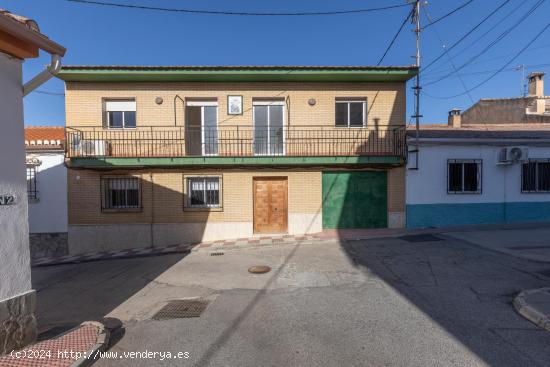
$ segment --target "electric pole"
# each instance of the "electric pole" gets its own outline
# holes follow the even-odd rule
[[[415,0],[414,5],[413,14],[411,22],[416,26],[414,30],[416,37],[416,47],[415,64],[417,68],[417,72],[415,85],[413,88],[415,96],[415,108],[414,115],[410,117],[415,118],[416,131],[415,135],[416,139],[416,163],[415,168],[418,169],[419,140],[420,119],[422,116],[420,113],[420,94],[421,90],[420,81],[420,68],[421,64],[420,45],[420,34],[422,30],[420,23],[420,0]],[[409,0],[409,3],[413,4],[413,1]]]

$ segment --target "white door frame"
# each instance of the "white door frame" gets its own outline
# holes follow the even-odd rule
[[[255,113],[254,106],[282,106],[282,117],[283,139],[283,145],[282,156],[286,155],[286,144],[285,131],[286,133],[285,124],[285,102],[277,100],[266,100],[264,101],[253,101],[253,109],[252,113],[253,117],[253,145],[254,155],[263,156],[270,156],[269,151],[267,154],[260,154],[255,152],[255,128],[256,124],[255,117]],[[269,109],[268,107],[267,118],[267,124],[268,132],[267,136],[268,140],[267,139],[267,144],[268,152],[270,149],[271,144],[269,130],[271,126],[270,121]]]

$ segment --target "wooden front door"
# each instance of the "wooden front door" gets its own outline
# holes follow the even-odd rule
[[[257,177],[253,179],[254,201],[254,233],[287,233],[288,215],[287,195],[288,183],[287,177]]]

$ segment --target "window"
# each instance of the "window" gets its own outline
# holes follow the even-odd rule
[[[221,208],[220,201],[220,177],[191,177],[187,179],[188,185],[188,203],[190,208]]]
[[[136,128],[136,102],[132,99],[128,100],[106,100],[105,105],[107,125],[110,128]]]
[[[338,99],[337,97],[335,105],[335,125],[338,127],[363,127],[366,123],[366,100],[356,99]]]
[[[136,177],[101,177],[102,193],[102,209],[141,209],[141,202],[140,179]]]
[[[258,99],[253,102],[254,139],[254,155],[285,155],[284,118],[284,101],[271,101]]]
[[[460,193],[473,194],[480,194],[482,186],[481,184],[482,160],[448,160],[448,188],[447,190],[449,194],[456,194]]]
[[[30,201],[34,201],[38,200],[37,179],[37,166],[27,166],[26,170],[27,180],[27,190],[28,198]]]
[[[526,163],[522,163],[522,192],[526,193],[533,192],[550,192],[550,159],[531,159]]]

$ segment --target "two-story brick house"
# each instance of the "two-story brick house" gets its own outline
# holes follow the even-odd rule
[[[417,73],[414,67],[177,67],[65,66],[58,76],[65,81],[66,109],[69,224],[69,252],[74,253],[111,249],[162,246],[201,241],[236,238],[275,233],[301,234],[343,228],[403,227],[405,218],[405,194],[404,190],[406,81]]]

